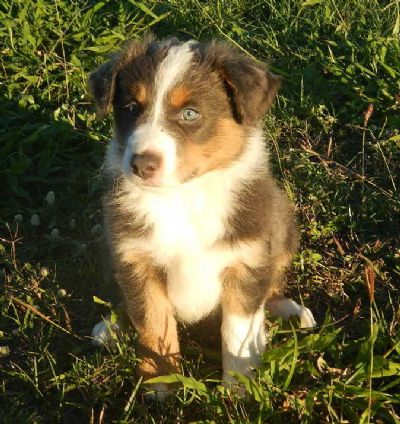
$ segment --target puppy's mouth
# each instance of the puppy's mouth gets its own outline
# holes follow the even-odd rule
[[[165,180],[161,177],[155,177],[144,179],[136,175],[132,174],[128,179],[136,185],[144,189],[153,190],[166,190],[170,189],[175,188],[181,185],[181,182],[177,181],[169,181]]]
[[[175,178],[168,180],[161,177],[157,178],[144,179],[137,176],[133,175],[135,183],[139,185],[144,188],[153,189],[166,190],[176,188],[189,183],[204,175],[198,168],[192,170],[184,175],[179,175]]]

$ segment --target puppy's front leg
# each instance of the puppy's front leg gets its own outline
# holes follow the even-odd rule
[[[221,328],[222,340],[223,380],[228,383],[232,383],[236,381],[229,373],[230,370],[241,374],[248,375],[252,368],[256,368],[259,364],[260,358],[265,349],[266,337],[264,323],[265,317],[263,296],[258,284],[251,276],[245,276],[248,278],[237,278],[238,274],[236,269],[232,269],[224,280],[224,292],[222,302],[222,311],[223,315]]]
[[[136,372],[145,380],[156,376],[179,372],[180,356],[176,321],[174,317],[171,303],[167,297],[167,293],[165,277],[161,271],[145,262],[136,259],[135,263],[124,267],[125,271],[117,276],[123,292],[127,312],[138,334],[137,352],[141,361]],[[162,397],[167,388],[165,385],[155,388],[157,392],[157,397]]]

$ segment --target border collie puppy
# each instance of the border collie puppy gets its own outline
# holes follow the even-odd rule
[[[214,314],[221,316],[220,335],[222,340],[223,380],[228,383],[235,382],[229,371],[247,374],[256,366],[265,348],[264,308],[283,318],[298,314],[303,327],[315,326],[311,311],[282,296],[284,274],[297,247],[297,234],[293,210],[284,194],[276,185],[269,169],[267,152],[261,129],[262,118],[272,103],[279,87],[279,78],[270,73],[265,67],[222,42],[200,43],[191,41],[182,43],[175,39],[158,42],[148,39],[129,44],[91,74],[89,84],[100,117],[112,109],[114,116],[114,137],[106,154],[105,171],[109,184],[104,199],[105,224],[114,276],[121,289],[126,312],[138,334],[137,352],[141,359],[137,372],[146,380],[154,376],[181,371],[177,323],[194,324]],[[99,342],[107,342],[109,326],[103,321],[94,328],[93,335]],[[160,397],[167,388],[161,385],[157,390]]]

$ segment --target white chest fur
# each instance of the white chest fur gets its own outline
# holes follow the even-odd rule
[[[234,258],[231,249],[216,249],[213,245],[225,233],[225,221],[232,204],[232,191],[228,181],[220,176],[212,174],[191,184],[186,184],[177,189],[154,191],[135,189],[130,190],[126,196],[126,204],[135,205],[135,213],[146,221],[152,228],[151,236],[144,238],[126,238],[120,241],[120,252],[139,251],[148,253],[158,265],[166,268],[168,281],[168,295],[180,319],[187,322],[197,321],[212,311],[219,301],[221,290],[220,275],[224,268],[230,264]]]

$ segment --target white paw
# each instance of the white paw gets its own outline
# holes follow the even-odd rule
[[[172,392],[168,389],[168,385],[164,383],[159,383],[152,385],[152,391],[149,391],[151,392],[145,394],[145,400],[149,402],[160,401],[158,402],[163,402],[171,393]]]
[[[92,332],[92,344],[96,346],[108,346],[112,345],[115,341],[116,335],[120,330],[120,326],[116,323],[111,322],[110,316],[108,316],[94,326]]]
[[[314,328],[317,324],[310,309],[306,307],[300,305],[300,309],[298,313],[300,320],[300,324],[301,328]]]
[[[267,309],[273,317],[280,317],[287,320],[292,316],[298,316],[300,320],[300,324],[301,328],[312,328],[316,326],[316,322],[310,309],[302,305],[300,305],[291,299],[282,297],[283,298],[275,298],[268,301],[266,305]]]

